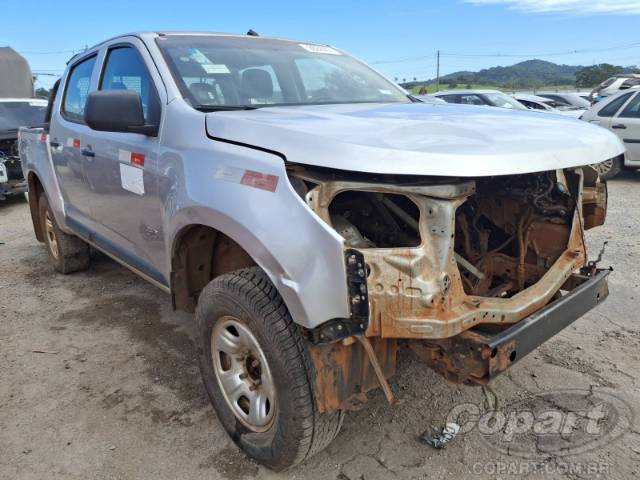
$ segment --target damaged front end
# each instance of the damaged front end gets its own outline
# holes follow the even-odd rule
[[[352,316],[348,319],[336,319],[309,331],[311,356],[316,367],[319,409],[354,408],[366,400],[365,392],[394,374],[398,345],[406,344],[431,367],[453,382],[483,384],[607,297],[605,275],[587,266],[584,230],[603,224],[606,212],[606,187],[590,167],[509,176],[483,177],[475,179],[420,177],[377,177],[290,166],[291,184],[315,213],[343,237]]]
[[[0,201],[9,196],[21,194],[27,192],[27,183],[24,177],[18,150],[18,142],[16,138],[8,138],[4,139],[0,138]]]

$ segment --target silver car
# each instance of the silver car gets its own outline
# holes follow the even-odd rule
[[[625,168],[640,168],[640,88],[632,88],[615,94],[596,104],[589,110],[582,115],[581,119],[590,123],[609,129],[623,141],[626,147],[626,152],[619,156],[594,166],[604,180],[612,178],[618,174]]]
[[[72,58],[53,96],[47,127],[20,130],[20,144],[36,238],[45,243],[53,268],[65,274],[88,267],[91,244],[169,294],[175,308],[194,313],[196,347],[205,386],[222,425],[246,454],[276,470],[290,467],[323,449],[338,433],[347,411],[364,407],[369,390],[381,387],[391,404],[396,398],[389,381],[396,371],[398,349],[408,348],[449,381],[479,386],[488,382],[607,297],[607,271],[588,263],[583,231],[604,223],[607,189],[589,165],[619,156],[625,149],[619,139],[607,130],[552,115],[457,105],[426,105],[345,52],[327,45],[245,35],[186,33],[137,33],[112,38]]]

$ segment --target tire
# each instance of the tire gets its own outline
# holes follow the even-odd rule
[[[591,165],[599,174],[601,180],[606,181],[611,179],[618,175],[622,171],[623,167],[623,157],[616,157],[616,158],[596,164]]]
[[[39,202],[39,214],[43,237],[44,237],[49,259],[55,270],[63,274],[67,274],[87,269],[90,263],[89,246],[78,237],[64,233],[59,227],[51,210],[46,196],[43,192],[40,197]]]
[[[235,443],[249,456],[265,466],[278,471],[298,464],[326,447],[338,435],[344,415],[342,411],[321,413],[316,410],[313,380],[315,376],[310,358],[299,328],[293,321],[282,299],[266,275],[257,267],[239,270],[219,276],[209,283],[201,293],[195,315],[197,351],[204,384],[221,423]],[[234,393],[229,385],[237,387]],[[253,408],[255,404],[264,408]],[[256,371],[256,359],[259,364]]]

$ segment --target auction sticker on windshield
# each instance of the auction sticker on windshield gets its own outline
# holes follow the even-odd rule
[[[315,53],[335,55],[342,55],[339,51],[331,47],[319,45],[303,44],[299,44],[302,48],[310,52]]]

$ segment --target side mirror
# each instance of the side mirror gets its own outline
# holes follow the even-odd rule
[[[85,106],[84,118],[87,125],[93,130],[115,132],[138,133],[150,136],[157,136],[158,127],[154,125],[145,125],[145,122],[141,98],[137,92],[130,90],[103,90],[90,93]]]

